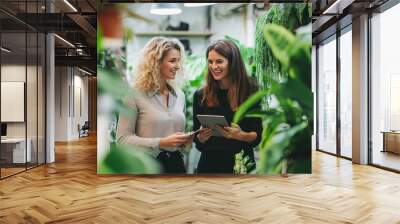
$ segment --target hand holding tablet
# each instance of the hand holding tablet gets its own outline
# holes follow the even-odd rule
[[[216,127],[217,126],[228,127],[229,125],[224,116],[218,115],[197,115],[197,117],[200,122],[202,126],[202,127],[209,128],[213,130],[213,136],[223,137],[223,136],[218,130]]]

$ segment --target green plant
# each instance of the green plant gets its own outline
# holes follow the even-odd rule
[[[136,112],[126,105],[122,99],[133,96],[135,93],[127,82],[124,75],[127,65],[124,46],[119,49],[110,49],[104,46],[103,39],[102,26],[99,26],[97,38],[97,71],[98,97],[101,101],[99,108],[99,120],[105,120],[108,126],[108,130],[98,130],[105,133],[98,140],[98,142],[105,142],[105,144],[99,144],[98,147],[107,152],[99,163],[98,172],[102,174],[111,174],[116,173],[135,174],[160,173],[160,167],[157,161],[150,156],[146,154],[137,147],[121,145],[116,143],[116,131],[119,114],[124,114],[128,116],[133,116]],[[125,33],[129,37],[131,31]]]
[[[249,156],[244,156],[244,152],[243,150],[239,153],[235,154],[235,161],[234,170],[234,174],[246,174],[251,172],[256,168],[256,164],[250,160]]]
[[[261,90],[256,93],[240,106],[234,117],[234,122],[237,123],[244,117],[260,117],[263,121],[263,128],[262,139],[260,145],[260,160],[258,168],[258,173],[278,173],[284,171],[291,173],[311,173],[311,137],[313,120],[313,99],[311,89],[311,26],[302,29],[296,36],[287,29],[281,26],[274,24],[269,24],[264,27],[263,31],[266,41],[270,47],[274,57],[281,64],[282,68],[288,75],[287,80],[279,82],[271,77],[267,79],[270,88],[266,90]],[[276,100],[276,105],[271,104],[267,110],[249,111],[250,107],[265,97]]]
[[[118,121],[118,117],[119,113],[124,113],[129,116],[133,113],[129,108],[125,106],[122,100],[123,98],[131,96],[134,94],[132,90],[124,78],[123,71],[126,65],[126,60],[124,56],[118,55],[113,51],[109,49],[102,49],[98,55],[98,63],[97,67],[98,73],[98,88],[99,94],[105,94],[111,96],[112,102],[112,123],[110,129],[110,140],[113,145],[116,141],[115,136],[116,128],[116,124]]]
[[[146,154],[144,152],[138,151],[138,149],[133,150],[129,147],[115,144],[116,145],[112,145],[110,150],[106,157],[100,162],[99,172],[103,174],[158,174],[161,168],[160,165],[156,161]]]
[[[274,56],[271,50],[269,43],[265,41],[264,37],[263,28],[266,24],[277,24],[287,28],[293,33],[299,27],[303,26],[311,22],[311,4],[303,3],[296,3],[294,4],[273,4],[266,14],[258,18],[256,22],[255,60],[256,67],[255,72],[255,76],[261,88],[268,88],[269,84],[269,80],[274,79],[272,80],[282,81],[287,78],[287,71],[283,69],[281,64]]]

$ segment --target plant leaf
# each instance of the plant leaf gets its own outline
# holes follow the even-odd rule
[[[259,90],[248,98],[243,104],[239,106],[238,110],[236,111],[234,116],[233,123],[239,123],[239,122],[247,111],[255,104],[260,101],[261,101],[262,98],[266,96],[269,92],[268,90]]]
[[[104,174],[155,174],[160,173],[160,166],[157,161],[150,156],[139,150],[133,147],[122,145],[113,145],[112,147],[101,163],[99,169],[99,173]]]
[[[289,62],[290,58],[288,53],[288,49],[290,49],[294,42],[296,38],[295,37],[292,33],[283,27],[275,24],[267,24],[264,28],[264,36],[266,40],[270,46],[271,50],[276,58],[280,61],[283,66],[287,68],[289,66]]]

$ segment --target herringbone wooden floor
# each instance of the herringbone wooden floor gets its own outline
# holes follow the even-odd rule
[[[279,176],[255,176],[217,177],[213,176],[191,177],[180,177],[110,176],[97,176],[96,171],[96,139],[91,137],[67,144],[58,144],[56,148],[56,163],[40,167],[4,180],[0,181],[0,223],[172,223],[354,223],[400,223],[400,175],[368,166],[352,165],[350,161],[336,158],[316,151],[313,155],[313,175],[291,175],[287,178]]]

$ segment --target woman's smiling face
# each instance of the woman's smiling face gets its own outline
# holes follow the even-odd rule
[[[174,49],[170,49],[163,58],[160,64],[160,69],[161,77],[165,80],[170,80],[175,79],[175,76],[177,72],[180,68],[180,53],[178,50]]]
[[[228,77],[229,64],[228,59],[223,56],[219,54],[214,50],[211,50],[208,54],[208,67],[213,77],[216,81],[220,81]]]

